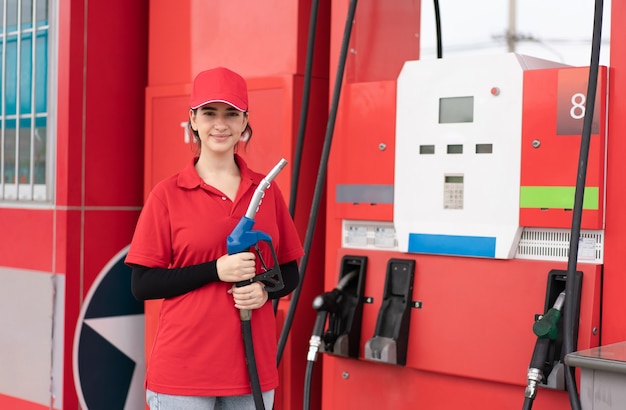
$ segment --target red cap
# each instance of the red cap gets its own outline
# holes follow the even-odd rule
[[[190,101],[191,109],[196,109],[211,102],[221,102],[226,103],[241,111],[247,111],[248,105],[247,84],[242,76],[226,68],[218,67],[201,72],[197,75],[194,81]]]

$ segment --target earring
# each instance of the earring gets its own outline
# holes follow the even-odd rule
[[[241,135],[240,140],[241,141],[245,142],[249,140],[250,136],[250,134],[247,130]]]

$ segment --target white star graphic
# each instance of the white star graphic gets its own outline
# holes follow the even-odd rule
[[[132,378],[124,409],[129,410],[141,409],[145,407],[145,399],[143,385],[145,369],[144,342],[144,330],[145,316],[142,314],[134,315],[116,316],[84,320],[84,323],[91,328],[110,343],[135,362],[136,366]]]

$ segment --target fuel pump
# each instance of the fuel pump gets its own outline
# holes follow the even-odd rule
[[[367,258],[362,256],[355,256],[345,255],[342,260],[339,282],[335,288],[316,297],[313,301],[313,308],[318,312],[309,344],[309,350],[307,356],[307,367],[305,376],[304,397],[304,410],[309,408],[311,384],[314,366],[319,351],[357,358],[359,353],[362,312],[364,298],[363,296]],[[328,318],[328,326],[325,332],[324,328]]]
[[[266,189],[270,186],[271,182],[288,162],[282,158],[261,182],[255,191],[246,212],[227,239],[227,250],[229,254],[234,254],[254,248],[260,260],[264,272],[247,281],[237,282],[236,287],[245,286],[257,281],[262,281],[267,291],[272,292],[278,291],[284,287],[277,257],[270,236],[262,232],[252,230],[255,223],[254,218],[260,205]],[[257,410],[264,410],[264,405],[256,365],[252,335],[250,310],[242,309],[240,313],[241,325],[247,364],[255,406]],[[273,267],[268,268],[260,253],[259,245],[262,241],[269,245],[274,261]]]

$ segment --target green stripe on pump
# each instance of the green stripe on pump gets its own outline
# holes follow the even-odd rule
[[[520,190],[520,208],[545,208],[568,209],[573,209],[575,193],[575,187],[532,186],[522,186]],[[586,187],[584,192],[583,209],[592,210],[599,210],[599,187]]]

